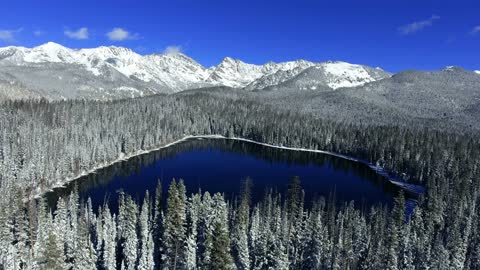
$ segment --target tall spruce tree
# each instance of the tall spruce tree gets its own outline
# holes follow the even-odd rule
[[[164,224],[163,245],[164,243],[164,258],[162,261],[164,269],[182,269],[185,265],[186,233],[186,190],[182,180],[180,180],[178,185],[174,179],[170,185],[167,198],[167,206]]]
[[[250,269],[250,258],[249,254],[250,252],[248,242],[248,233],[249,221],[251,198],[251,191],[252,181],[249,177],[242,181],[242,186],[240,194],[240,202],[237,208],[235,217],[233,230],[232,235],[232,252],[236,265],[237,269],[243,269],[245,270]]]
[[[140,214],[139,222],[140,236],[139,262],[137,269],[140,270],[154,270],[154,246],[151,228],[151,221],[150,202],[148,190],[145,195]]]

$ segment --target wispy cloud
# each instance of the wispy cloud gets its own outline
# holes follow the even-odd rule
[[[130,40],[139,39],[140,37],[138,33],[132,33],[124,29],[120,28],[115,28],[110,31],[111,32],[106,33],[106,35],[110,40],[115,41],[119,41]]]
[[[433,15],[429,18],[424,20],[418,21],[405,25],[399,27],[398,30],[400,34],[405,35],[411,34],[419,31],[427,27],[432,26],[433,22],[436,20],[440,19],[440,17],[436,15]]]
[[[16,42],[15,35],[16,34],[22,31],[22,28],[21,28],[14,30],[0,29],[0,41],[6,42],[7,43],[11,43]]]
[[[64,34],[68,37],[73,39],[84,40],[89,38],[89,34],[88,29],[87,27],[83,27],[75,31],[67,30],[64,31]]]
[[[32,33],[36,36],[42,36],[46,34],[46,32],[41,30],[37,30]]]
[[[480,25],[478,25],[474,27],[473,28],[470,32],[471,35],[479,35],[480,33]]]
[[[173,55],[178,54],[182,52],[182,46],[178,45],[170,45],[172,46],[167,46],[164,51],[164,55],[165,54]]]

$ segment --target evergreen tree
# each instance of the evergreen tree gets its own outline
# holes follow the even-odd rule
[[[165,269],[178,269],[184,267],[185,263],[186,236],[186,191],[182,180],[177,184],[175,180],[173,180],[168,191],[166,216],[165,216],[163,241],[164,245],[164,257],[163,261]]]
[[[122,233],[124,240],[123,245],[124,265],[125,269],[130,270],[135,269],[137,263],[138,253],[137,255],[138,249],[137,222],[138,216],[138,206],[130,196],[127,196],[126,198],[124,218],[124,225]]]
[[[40,269],[51,270],[61,270],[65,269],[64,257],[62,248],[61,241],[56,234],[52,230],[48,234],[45,245],[44,261],[39,262]]]
[[[288,227],[287,236],[288,234],[287,250],[292,269],[298,269],[299,267],[298,263],[300,262],[300,250],[302,230],[303,218],[304,197],[304,193],[301,187],[300,180],[298,176],[293,177],[289,183],[287,193],[287,211]]]
[[[186,262],[186,269],[197,269],[197,251],[198,225],[200,209],[202,203],[200,194],[193,194],[188,202],[187,213],[187,239]]]
[[[203,194],[202,203],[200,208],[200,212],[198,226],[198,244],[197,242],[198,250],[197,254],[198,260],[198,267],[202,269],[207,269],[211,262],[212,243],[213,239],[214,222],[216,218],[214,210],[213,201],[208,191]]]
[[[102,267],[106,270],[112,270],[116,269],[116,227],[115,216],[111,215],[108,205],[103,208],[103,215],[102,213],[103,223],[102,250],[103,258],[103,263]]]
[[[240,203],[238,207],[234,222],[234,225],[232,235],[232,252],[236,265],[237,269],[243,269],[245,270],[250,269],[250,259],[249,254],[250,252],[248,242],[248,231],[250,210],[251,196],[251,191],[252,181],[249,177],[243,181],[241,190],[240,195]]]
[[[388,269],[394,270],[398,269],[399,265],[399,260],[398,256],[400,248],[400,242],[403,238],[402,229],[405,223],[405,214],[404,216],[405,208],[405,203],[403,191],[400,191],[399,195],[395,199],[392,218],[390,221],[388,234],[389,234],[388,246],[387,259],[387,265]]]
[[[67,223],[67,227],[65,233],[65,249],[66,261],[69,268],[71,268],[75,259],[75,253],[77,249],[77,238],[76,236],[78,232],[78,215],[79,209],[78,211],[79,205],[78,207],[79,202],[78,189],[76,185],[73,190],[68,197],[67,202],[68,200],[67,207],[67,216],[68,214]]]
[[[75,259],[73,269],[83,270],[86,269],[90,270],[96,269],[97,256],[96,251],[92,242],[86,218],[83,214],[80,218],[78,226],[77,244],[77,249],[75,253]]]
[[[154,261],[155,265],[159,266],[161,261],[160,258],[160,253],[162,249],[162,245],[161,240],[163,233],[163,214],[162,199],[163,201],[162,192],[162,184],[160,180],[158,180],[155,192],[153,211],[152,235],[154,243]]]
[[[140,224],[140,244],[138,269],[147,270],[154,269],[154,247],[152,234],[151,230],[150,207],[150,203],[148,191],[147,191],[143,202],[139,220]]]
[[[228,226],[228,216],[226,203],[224,201],[223,197],[219,194],[215,194],[213,198],[214,206],[214,210],[216,218],[214,222],[211,256],[211,261],[209,269],[234,269],[233,260],[230,251],[230,242]]]

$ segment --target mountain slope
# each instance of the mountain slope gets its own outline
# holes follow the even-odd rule
[[[348,95],[373,103],[388,103],[389,106],[398,108],[408,113],[422,115],[426,117],[441,117],[453,116],[457,113],[464,112],[473,106],[480,105],[480,76],[474,73],[458,67],[447,67],[442,70],[430,72],[420,71],[406,71],[393,75],[390,79],[378,81],[368,84],[357,89],[347,89]]]
[[[287,89],[310,90],[318,90],[322,89],[325,91],[333,90],[345,87],[356,87],[371,82],[388,78],[392,75],[379,68],[373,68],[366,66],[351,64],[344,62],[325,62],[308,68],[281,82],[269,87],[269,90],[276,89]]]
[[[388,76],[366,66],[354,65],[342,62],[324,63],[317,63],[301,60],[279,63],[270,62],[263,65],[250,64],[227,57],[218,65],[207,69],[184,54],[162,54],[140,55],[129,49],[115,46],[84,49],[70,49],[51,41],[35,48],[13,47],[0,48],[0,98],[44,97],[50,99],[84,98],[91,99],[110,99],[143,96],[158,93],[169,93],[202,87],[223,86],[253,90],[263,89],[280,84],[292,79],[309,68],[316,67],[321,69],[324,74],[310,74],[309,82],[297,83],[302,87],[311,87],[310,84],[316,83],[334,89],[341,87],[352,87]]]
[[[252,89],[252,84],[255,85],[257,80],[262,80],[266,76],[271,76],[278,72],[287,72],[295,70],[303,70],[317,64],[312,62],[301,60],[279,63],[270,62],[263,65],[248,64],[236,59],[226,57],[218,66],[211,68],[211,73],[207,81],[215,85],[222,85],[237,88],[241,88],[248,87],[248,89]],[[263,86],[264,83],[257,83]]]
[[[352,121],[356,123],[375,123],[389,125],[394,122],[408,123],[419,121],[423,124],[435,128],[443,128],[474,127],[480,130],[480,75],[457,67],[449,67],[439,71],[404,71],[384,79],[349,88],[340,88],[334,91],[327,88],[322,88],[324,91],[306,89],[299,92],[297,88],[279,88],[275,91],[258,91],[258,98],[262,98],[264,102],[271,103],[287,108],[299,108],[303,111],[316,114],[320,117],[332,118],[341,121]]]

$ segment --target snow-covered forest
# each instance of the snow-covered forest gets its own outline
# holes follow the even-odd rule
[[[213,97],[205,93],[161,96],[106,102],[82,101],[8,101],[0,107],[0,269],[167,269],[480,269],[480,185],[479,181],[480,147],[478,134],[464,132],[432,130],[418,126],[376,125],[365,123],[335,122],[295,110],[268,105],[246,98]],[[403,214],[403,197],[400,193],[392,210],[382,206],[364,210],[356,209],[348,202],[338,209],[333,198],[318,201],[312,207],[303,205],[301,185],[293,178],[288,194],[282,198],[279,194],[267,193],[261,203],[250,206],[247,183],[237,200],[227,202],[221,194],[186,194],[182,181],[172,183],[166,195],[166,205],[162,205],[161,192],[157,190],[143,202],[137,202],[126,194],[120,194],[118,213],[112,213],[107,207],[92,209],[88,202],[80,202],[76,193],[58,201],[56,209],[47,209],[42,199],[32,200],[35,196],[97,167],[139,152],[154,149],[189,135],[205,135],[210,134],[240,137],[270,144],[324,150],[361,158],[383,167],[408,182],[425,185],[426,191],[409,221]]]

